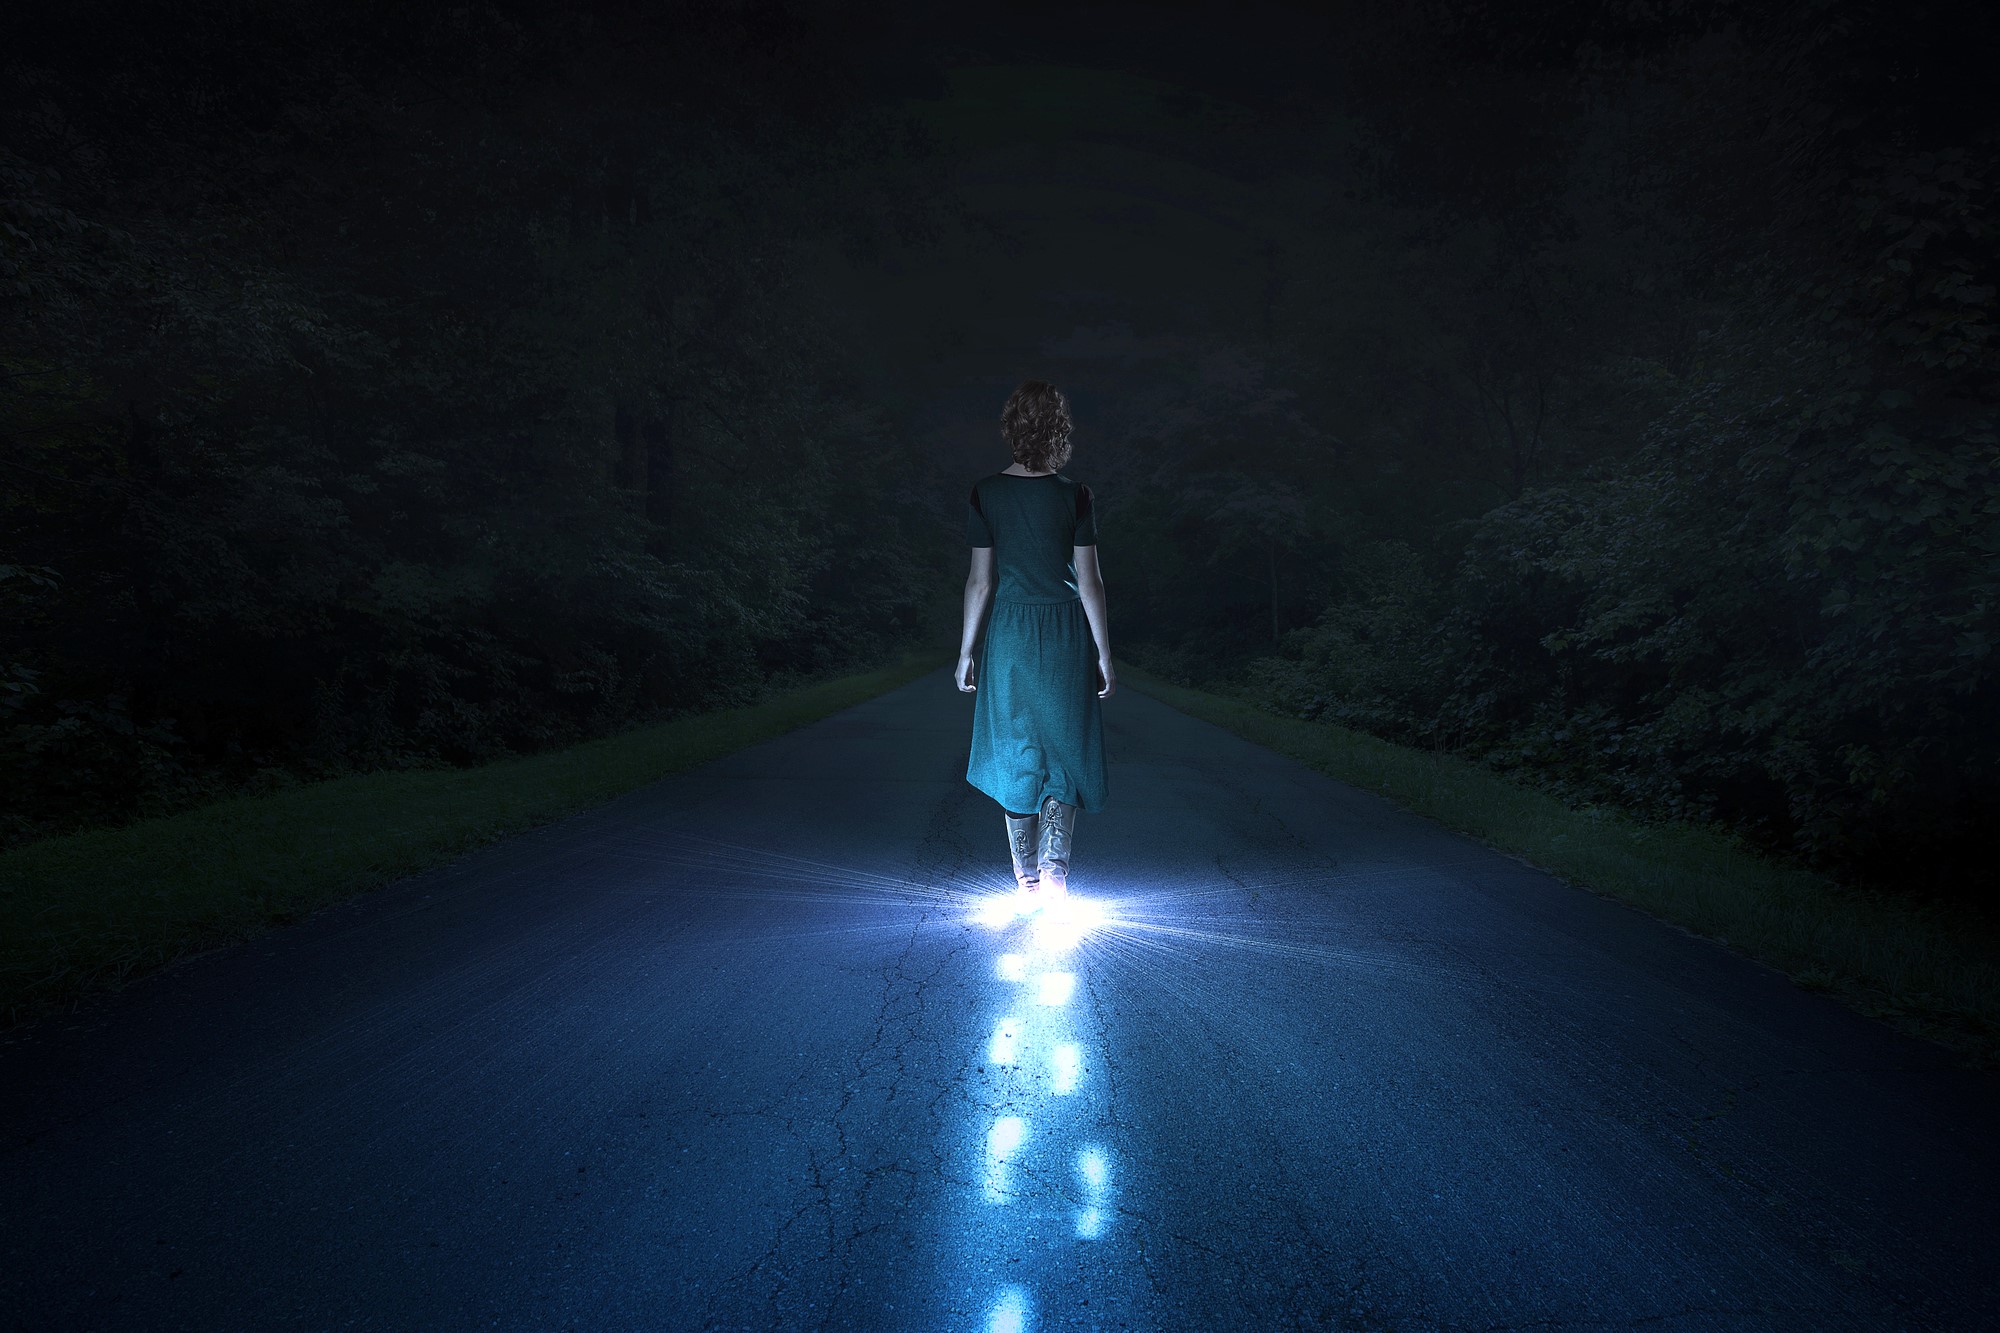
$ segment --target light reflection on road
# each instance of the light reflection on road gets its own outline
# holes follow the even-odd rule
[[[988,1333],[1026,1333],[1028,1314],[1028,1300],[1026,1292],[1017,1286],[1005,1287],[994,1303],[988,1319]]]
[[[1064,897],[1030,913],[1015,895],[977,903],[973,919],[989,929],[999,947],[993,967],[1002,987],[999,1013],[992,1015],[983,1068],[983,1198],[988,1218],[977,1229],[998,1274],[1017,1280],[997,1284],[980,1300],[982,1333],[1029,1333],[1037,1324],[1036,1290],[1059,1290],[1064,1272],[1039,1270],[1062,1263],[1060,1246],[1101,1241],[1112,1229],[1115,1161],[1102,1139],[1107,1108],[1101,1089],[1095,1089],[1077,1014],[1082,966],[1079,947],[1092,929],[1109,919],[1101,903]]]

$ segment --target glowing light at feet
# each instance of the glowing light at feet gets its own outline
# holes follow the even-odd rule
[[[1078,1211],[1075,1227],[1076,1235],[1084,1239],[1095,1239],[1102,1235],[1106,1219],[1103,1205],[1108,1193],[1109,1163],[1102,1150],[1091,1145],[1080,1152],[1077,1159],[1077,1168],[1089,1203]]]
[[[1059,1006],[1067,1003],[1074,992],[1076,981],[1074,973],[1043,973],[1037,980],[1037,999],[1039,1004],[1046,1006]]]
[[[1051,1059],[1051,1091],[1057,1095],[1066,1095],[1074,1091],[1079,1081],[1081,1070],[1081,1048],[1075,1043],[1062,1043],[1054,1049]]]
[[[1009,1066],[1017,1062],[1017,1044],[1021,1024],[1019,1018],[1009,1017],[1001,1020],[989,1043],[988,1064]]]
[[[1022,1288],[1011,1286],[1004,1289],[989,1311],[987,1333],[1025,1333],[1028,1327],[1029,1307],[1027,1295]]]
[[[1025,979],[1027,962],[1023,955],[1016,953],[1007,953],[999,956],[997,967],[999,977],[1004,980],[1017,982]]]
[[[1055,899],[1035,918],[1032,929],[1036,946],[1047,951],[1064,951],[1075,947],[1087,933],[1105,923],[1108,918],[1102,905],[1091,900],[1065,896]]]
[[[978,923],[994,928],[1004,928],[1012,922],[1018,913],[1016,900],[1010,895],[995,895],[984,898],[973,917]]]
[[[1017,1152],[1027,1136],[1027,1123],[1020,1117],[1007,1116],[997,1119],[989,1131],[987,1142],[985,1192],[988,1202],[1005,1202],[1008,1196],[1008,1163]]]

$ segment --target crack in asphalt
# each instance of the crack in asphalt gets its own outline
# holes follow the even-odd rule
[[[844,1174],[853,1150],[849,1117],[857,1098],[880,1077],[883,1104],[894,1104],[907,1079],[906,1053],[919,1035],[931,988],[971,945],[964,929],[926,969],[912,963],[928,928],[936,922],[942,897],[934,891],[951,882],[966,864],[966,849],[952,832],[967,798],[954,790],[937,801],[915,861],[923,870],[911,879],[912,898],[922,904],[897,955],[881,967],[881,990],[870,1039],[852,1058],[850,1075],[841,1082],[839,1100],[827,1119],[834,1136],[834,1154]],[[881,1231],[888,1222],[867,1222],[874,1193],[883,1176],[902,1175],[915,1182],[921,1174],[896,1160],[861,1168],[849,1204],[854,1218],[843,1235],[838,1224],[832,1189],[813,1152],[814,1187],[826,1216],[825,1253],[831,1256],[837,1280],[817,1327],[826,1330],[841,1313],[855,1278],[853,1256],[858,1242]],[[933,1176],[943,1177],[942,1150],[931,1146]],[[935,1134],[924,1139],[935,1146]]]

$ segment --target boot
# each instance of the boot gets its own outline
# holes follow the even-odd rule
[[[1008,838],[1014,871],[1019,889],[1024,893],[1035,893],[1039,887],[1037,850],[1040,839],[1039,816],[1033,812],[1020,817],[1008,812],[1006,819]]]
[[[1038,872],[1043,891],[1053,896],[1065,894],[1074,821],[1079,807],[1061,802],[1052,796],[1045,801],[1040,812],[1041,821]]]

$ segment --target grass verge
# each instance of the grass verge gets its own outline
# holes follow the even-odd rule
[[[43,840],[0,854],[0,1025],[18,1025],[186,956],[240,940],[329,904],[445,862],[481,845],[571,814],[656,780],[786,732],[897,687],[941,665],[938,654],[914,653],[885,667],[786,691],[755,705],[688,716],[560,750],[473,768],[369,773],[232,799],[169,817]]]
[[[1806,988],[1830,993],[1858,1011],[1961,1052],[1974,1067],[2000,1068],[2000,966],[1990,928],[1956,920],[1943,909],[1845,889],[1811,873],[1755,854],[1724,834],[1694,826],[1649,824],[1606,808],[1577,809],[1465,759],[1399,745],[1342,726],[1285,718],[1235,699],[1181,687],[1120,663],[1120,682],[1345,782],[1382,794],[1408,809],[1520,857],[1584,888],[1618,899],[1780,969]]]

